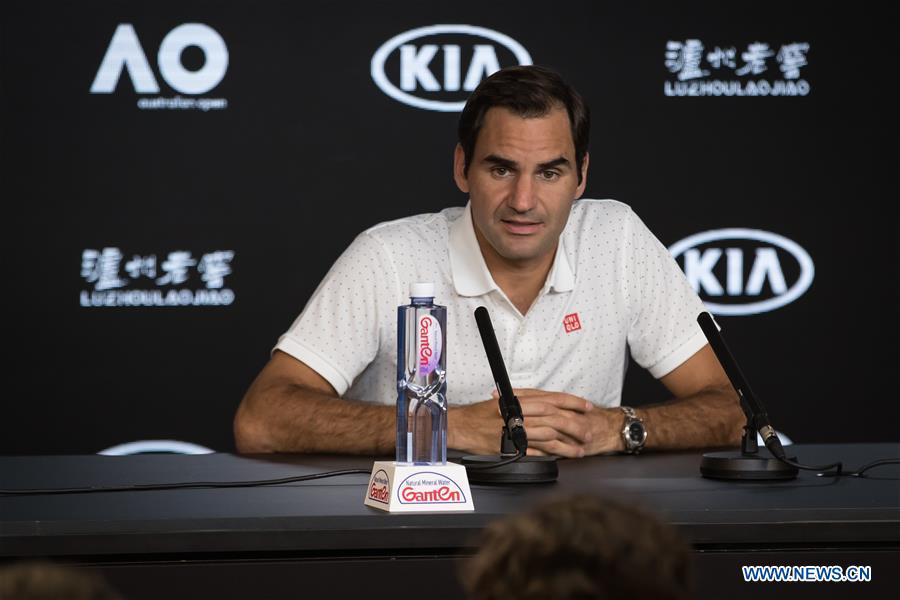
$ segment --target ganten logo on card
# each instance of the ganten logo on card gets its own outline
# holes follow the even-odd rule
[[[409,476],[398,486],[399,492],[399,503],[404,504],[454,504],[466,502],[465,495],[458,484],[444,475],[434,472],[425,471],[415,473]]]
[[[388,504],[389,494],[389,479],[387,473],[382,469],[378,470],[372,478],[371,484],[368,495],[369,499],[375,501],[385,504]]]

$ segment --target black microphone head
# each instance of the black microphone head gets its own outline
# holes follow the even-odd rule
[[[522,413],[519,403],[514,394],[490,318],[488,311],[484,306],[480,306],[474,312],[486,355],[498,390],[501,413],[506,421],[512,416],[517,416],[521,418]]]

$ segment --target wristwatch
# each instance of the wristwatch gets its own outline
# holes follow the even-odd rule
[[[631,454],[637,454],[642,450],[645,444],[647,436],[647,432],[643,420],[639,418],[633,408],[626,406],[619,406],[625,415],[625,420],[622,432],[625,448],[625,452]]]

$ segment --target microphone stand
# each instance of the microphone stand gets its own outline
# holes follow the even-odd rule
[[[787,462],[781,443],[769,422],[767,413],[753,392],[710,315],[705,312],[698,315],[698,322],[730,381],[740,398],[740,405],[747,419],[742,432],[740,451],[711,452],[703,454],[700,466],[701,475],[709,478],[733,480],[789,480],[797,477],[798,469]],[[756,432],[762,432],[768,450],[761,455]],[[797,461],[794,456],[787,461]]]
[[[798,469],[773,456],[767,449],[764,454],[760,454],[757,437],[756,418],[748,416],[747,422],[743,428],[740,451],[725,451],[704,453],[701,459],[700,470],[702,475],[708,478],[738,480],[788,480],[796,478],[798,474]],[[789,458],[794,462],[797,458]]]
[[[558,478],[557,458],[552,456],[527,456],[516,450],[508,428],[504,425],[501,432],[500,455],[466,455],[462,457],[461,464],[466,467],[468,478],[471,483],[488,484],[529,483],[544,483],[555,482]]]
[[[512,391],[512,387],[505,367],[487,309],[479,306],[475,311],[475,316],[499,395],[498,399],[503,422],[501,433],[499,455],[468,455],[462,457],[462,463],[466,468],[469,481],[473,483],[501,484],[506,483],[535,483],[556,481],[558,477],[557,457],[539,456],[526,456],[527,440],[520,403]]]

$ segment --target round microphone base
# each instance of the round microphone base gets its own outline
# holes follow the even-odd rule
[[[528,483],[542,483],[555,482],[558,477],[557,457],[533,456],[526,456],[516,461],[498,467],[483,469],[482,467],[500,462],[509,458],[496,455],[469,455],[462,457],[461,464],[467,467],[467,473],[470,483],[489,484]]]
[[[736,480],[788,480],[796,478],[799,470],[773,457],[766,451],[761,449],[759,455],[745,455],[738,451],[711,452],[703,455],[700,466],[702,476],[715,479]],[[788,457],[789,460],[796,462],[796,457]]]

